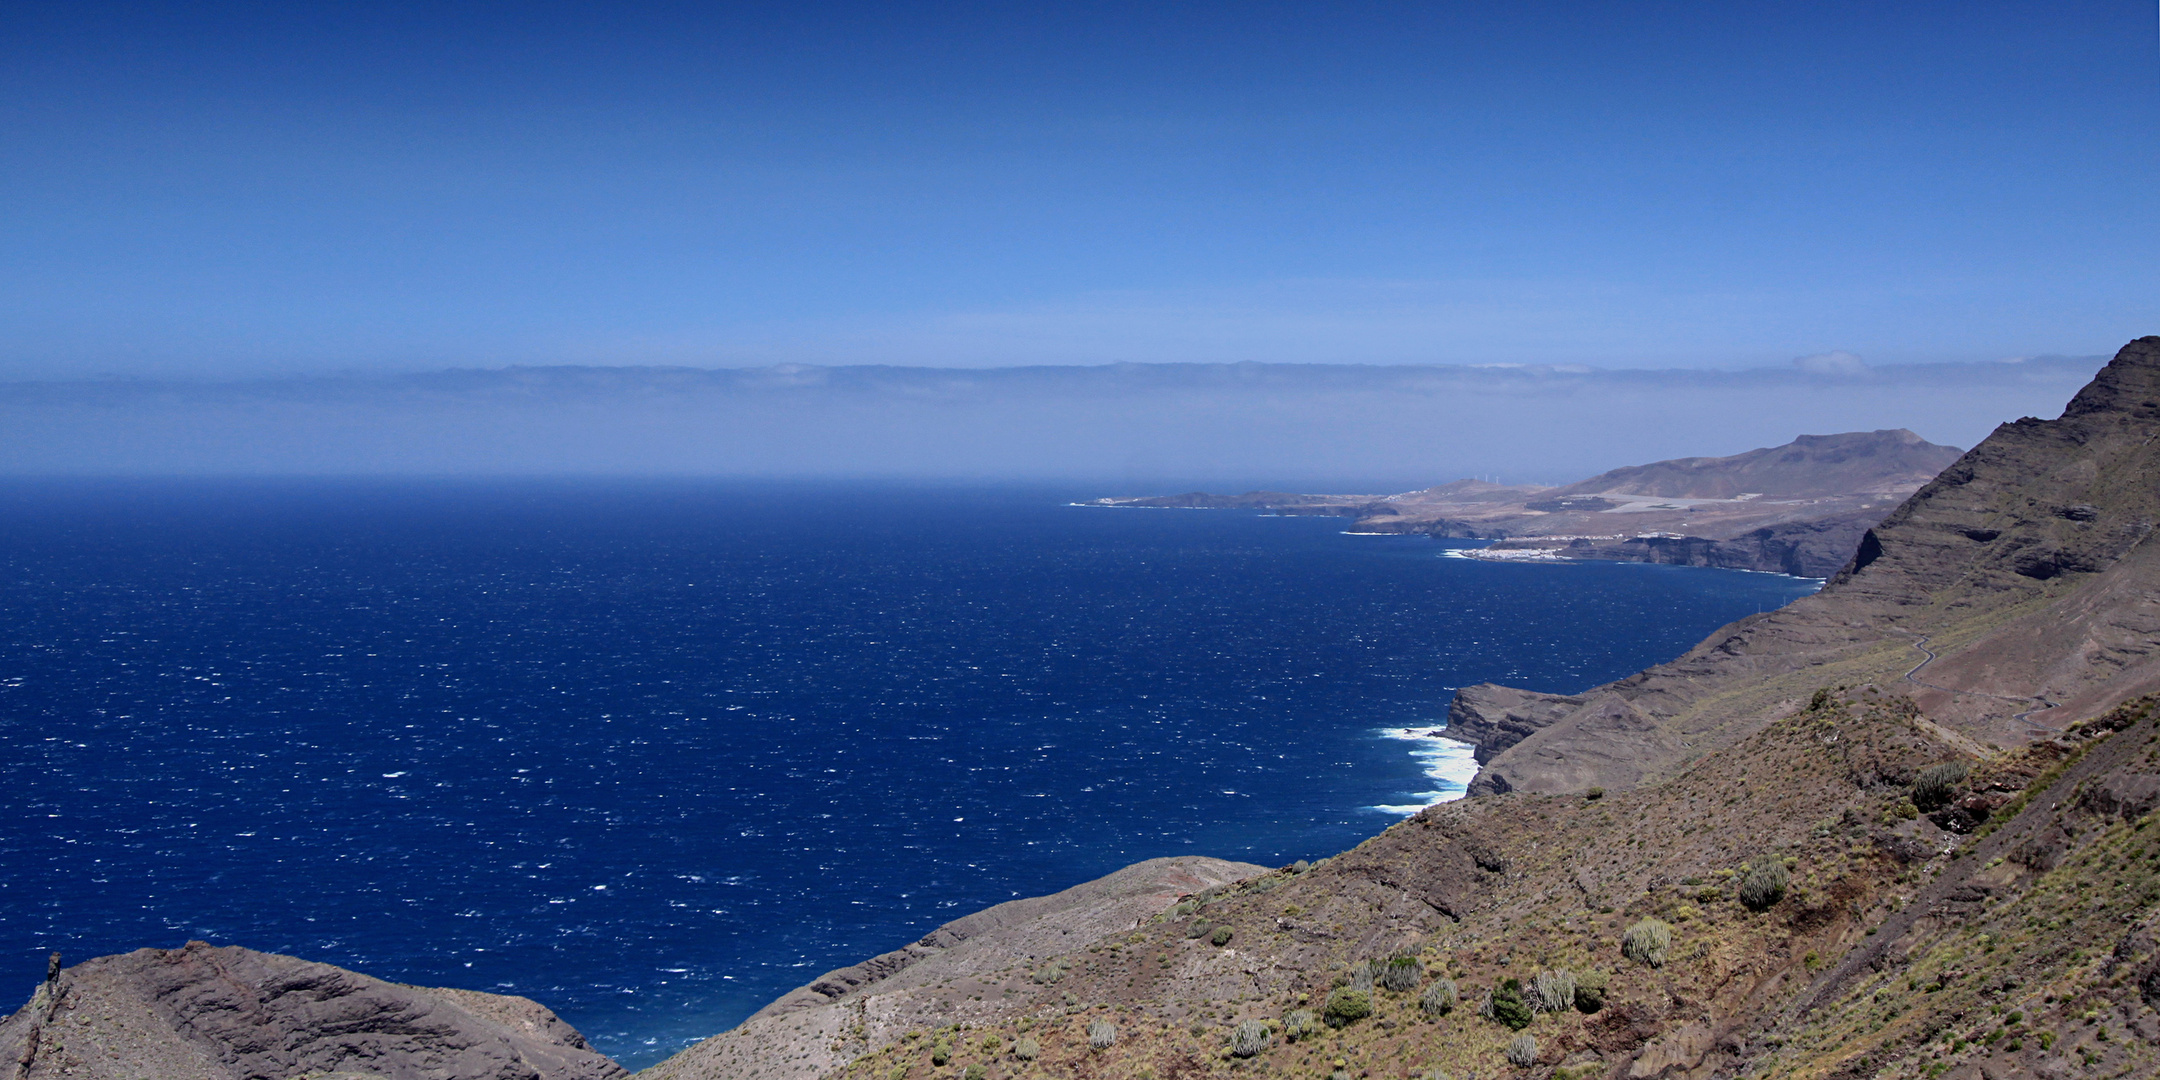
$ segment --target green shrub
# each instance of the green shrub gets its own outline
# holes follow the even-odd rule
[[[1961,760],[1934,765],[1922,771],[1912,785],[1910,797],[1916,808],[1924,812],[1930,812],[1947,805],[1955,798],[1957,788],[1965,781],[1969,774],[1969,765]]]
[[[1594,801],[1602,798],[1605,794],[1605,790],[1601,787],[1594,786],[1588,789],[1583,793],[1586,800]]]
[[[1661,967],[1665,963],[1672,940],[1672,926],[1654,918],[1644,918],[1628,928],[1623,937],[1622,953],[1627,958],[1652,967]]]
[[[1562,1012],[1572,1008],[1575,999],[1576,981],[1573,972],[1563,969],[1543,971],[1535,977],[1527,989],[1526,1002],[1535,1012]]]
[[[1003,1038],[996,1033],[986,1034],[980,1043],[980,1048],[984,1053],[994,1054],[1000,1052],[1003,1048]]]
[[[1520,1030],[1530,1024],[1534,1017],[1533,1011],[1524,998],[1522,985],[1518,979],[1509,978],[1493,990],[1488,1002],[1489,1017],[1515,1030]]]
[[[1106,1020],[1098,1020],[1088,1024],[1087,1033],[1090,1048],[1097,1050],[1104,1050],[1114,1045],[1117,1039],[1116,1024]]]
[[[1457,987],[1453,980],[1443,976],[1435,979],[1420,997],[1419,1006],[1427,1016],[1436,1018],[1451,1013],[1458,1001]]]
[[[1259,1020],[1245,1020],[1238,1025],[1231,1038],[1231,1051],[1236,1057],[1247,1058],[1252,1057],[1266,1050],[1272,1044],[1272,1035],[1267,1025]]]
[[[1601,1011],[1608,986],[1608,977],[1603,970],[1594,968],[1577,974],[1574,1007],[1582,1013],[1591,1014]]]
[[[1213,945],[1220,947],[1225,945],[1233,938],[1233,931],[1227,927],[1218,927],[1213,932],[1209,939]]]
[[[1536,1063],[1538,1055],[1538,1046],[1534,1036],[1524,1032],[1510,1042],[1506,1050],[1507,1059],[1519,1067],[1528,1068]]]
[[[1294,1042],[1309,1037],[1317,1032],[1318,1022],[1313,1011],[1305,1009],[1296,1009],[1286,1014],[1284,1018],[1284,1034],[1286,1041]]]
[[[1031,1036],[1024,1036],[1014,1043],[1013,1053],[1016,1058],[1023,1061],[1031,1061],[1036,1059],[1040,1052],[1039,1042]]]
[[[1742,878],[1738,891],[1739,900],[1751,911],[1763,911],[1777,903],[1785,895],[1790,875],[1782,860],[1765,855],[1755,860]]]
[[[963,1072],[963,1080],[987,1080],[987,1067],[978,1063],[966,1067]]]
[[[1405,992],[1415,988],[1422,980],[1424,973],[1423,966],[1416,958],[1408,956],[1397,956],[1387,961],[1378,978],[1380,986],[1392,992]]]
[[[1349,987],[1336,988],[1329,996],[1322,1011],[1323,1018],[1329,1027],[1340,1028],[1372,1015],[1372,1005],[1370,992]]]
[[[1206,920],[1197,920],[1188,927],[1187,934],[1189,938],[1198,939],[1207,936],[1213,928]]]
[[[934,1066],[942,1067],[950,1060],[951,1052],[950,1043],[940,1040],[933,1045],[931,1053],[931,1061]]]

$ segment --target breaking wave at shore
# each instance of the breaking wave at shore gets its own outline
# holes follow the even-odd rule
[[[1370,809],[1381,812],[1402,815],[1414,814],[1432,805],[1463,798],[1479,767],[1475,759],[1473,746],[1442,735],[1440,727],[1419,726],[1382,729],[1380,737],[1411,743],[1410,754],[1435,786],[1433,790],[1413,793],[1413,797],[1425,801],[1413,803],[1373,805]]]

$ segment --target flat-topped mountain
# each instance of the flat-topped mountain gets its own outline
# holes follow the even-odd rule
[[[1684,458],[1616,469],[1546,493],[1548,499],[1606,495],[1722,500],[1742,497],[1817,498],[1872,494],[1907,495],[1949,466],[1962,452],[1956,448],[1932,444],[1907,429],[1801,436],[1787,444],[1724,457]]]
[[[1730,743],[1826,680],[1898,683],[1928,711],[1993,744],[2015,745],[2128,695],[2159,689],[2160,595],[2150,591],[2160,567],[2143,541],[2160,519],[2160,454],[2150,444],[2160,428],[2160,338],[2131,343],[2053,422],[2027,418],[2005,425],[1863,535],[1849,563],[1819,594],[1723,630],[1683,657],[1578,696],[1581,703],[1490,760],[1471,790],[1568,790],[1630,784],[1671,774],[1709,749]]]
[[[1469,480],[1388,496],[1294,494],[1258,491],[1235,496],[1192,493],[1163,497],[1098,499],[1103,506],[1260,509],[1287,514],[1355,517],[1354,531],[1494,539],[1493,556],[1516,552],[1579,558],[1716,566],[1821,577],[1848,560],[1863,533],[1895,505],[1958,458],[1958,448],[1933,444],[1905,429],[1798,437],[1791,443],[1724,457],[1685,458],[1619,468],[1564,487],[1508,486]]]
[[[1677,661],[1568,698],[1492,686],[1464,692],[1461,728],[1481,739],[1481,796],[1428,809],[1345,854],[1204,891],[1155,918],[1071,952],[981,974],[947,1019],[881,1039],[824,1075],[874,1080],[968,1077],[1185,1077],[1225,1073],[1325,1077],[1523,1077],[1529,1080],[1773,1077],[1989,1080],[2160,1075],[2160,693],[2160,564],[2143,544],[2160,516],[2160,337],[2130,344],[2058,420],[2009,423],[1890,513],[1821,594],[1724,629]],[[752,1077],[785,1057],[692,1071],[686,1054],[676,1077]],[[870,1032],[884,1014],[874,996],[862,1004]]]
[[[1335,858],[1271,870],[1201,859],[1147,862],[1060,895],[992,907],[899,951],[834,971],[643,1075],[670,1080],[1306,1077],[1564,1080],[2050,1080],[2160,1076],[2160,556],[2146,545],[2160,519],[2160,336],[2130,343],[2056,419],[2009,422],[1882,518],[1820,594],[1724,628],[1675,661],[1575,696],[1488,686],[1463,691],[1459,732],[1480,740],[1480,796],[1428,808]],[[366,1074],[439,1078],[595,1075],[539,1067],[564,1039],[517,1041],[518,1000],[398,988],[285,959],[196,946],[96,960],[50,981],[0,1032],[22,1075],[264,1077]]]

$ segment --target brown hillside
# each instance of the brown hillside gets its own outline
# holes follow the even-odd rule
[[[1932,444],[1907,429],[1800,436],[1789,444],[1723,457],[1683,458],[1617,469],[1544,494],[1549,499],[1603,495],[1627,495],[1666,498],[1728,499],[1750,493],[1770,497],[1806,498],[1879,492],[1904,494],[1933,478],[1961,455],[1957,448]]]
[[[2144,338],[2125,347],[2055,421],[2024,419],[2003,426],[1865,534],[1855,559],[1817,595],[1722,629],[1683,657],[1582,695],[1586,702],[1491,759],[1473,791],[1561,791],[1632,785],[1672,775],[1686,763],[1757,730],[1823,683],[1902,683],[1932,716],[1989,744],[2011,747],[2160,684],[2151,638],[2160,621],[2154,552],[2142,544],[2160,515],[2160,447],[2160,338]]]
[[[1904,504],[1823,595],[1726,629],[1680,660],[1572,700],[1490,687],[1464,694],[1465,722],[1495,742],[1485,796],[1432,808],[1316,868],[1286,868],[1201,893],[1135,928],[1108,933],[1062,957],[1029,959],[923,990],[947,995],[945,1022],[886,1028],[873,995],[840,1075],[864,1079],[1256,1076],[1555,1080],[1767,1077],[1986,1080],[2160,1073],[2160,752],[2141,621],[2160,586],[2141,547],[2154,497],[2148,446],[2159,432],[2160,338],[2133,342],[2059,420],[2011,423]],[[737,1071],[677,1070],[672,1077],[752,1077],[776,1062],[749,1062]],[[1631,954],[1623,940],[1660,924],[1670,942]],[[1524,1011],[1545,990],[1554,1011]]]

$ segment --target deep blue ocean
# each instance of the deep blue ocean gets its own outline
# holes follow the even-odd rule
[[[1812,592],[1815,582],[1748,573],[1612,564],[1510,565],[1455,558],[1427,538],[1346,536],[1342,519],[1069,507],[1101,490],[677,481],[308,481],[6,481],[0,502],[0,998],[27,999],[52,948],[75,960],[200,938],[328,961],[396,981],[497,990],[537,997],[633,1068],[726,1027],[809,976],[907,943],[941,922],[997,901],[1059,889],[1153,855],[1197,853],[1276,864],[1343,850],[1415,807],[1459,791],[1467,754],[1416,736],[1441,721],[1453,687],[1484,680],[1573,692],[1678,654],[1718,625]]]

